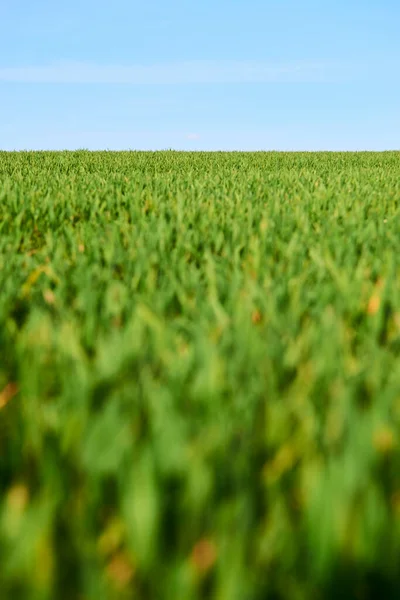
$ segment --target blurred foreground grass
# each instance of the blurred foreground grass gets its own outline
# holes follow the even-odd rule
[[[359,154],[79,153],[0,153],[0,595],[2,599],[178,599],[257,600],[400,597],[400,153]]]

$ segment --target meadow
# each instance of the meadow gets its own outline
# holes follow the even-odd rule
[[[278,600],[399,598],[400,590],[400,153],[266,153],[78,152],[0,152],[0,597],[15,600],[129,600]]]

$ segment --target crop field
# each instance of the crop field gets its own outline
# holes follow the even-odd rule
[[[0,597],[4,600],[151,600],[303,600],[400,598],[400,153],[264,153],[94,152],[0,152]]]

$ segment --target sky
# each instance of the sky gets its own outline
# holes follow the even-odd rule
[[[64,2],[49,0],[0,0],[0,150],[61,149],[157,150],[164,149],[194,150],[400,150],[400,0],[169,0],[95,0],[71,0]]]

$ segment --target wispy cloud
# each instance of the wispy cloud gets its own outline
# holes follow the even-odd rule
[[[148,85],[197,84],[262,83],[304,83],[333,82],[342,79],[343,71],[338,65],[298,62],[282,64],[254,61],[188,61],[179,63],[125,66],[117,65],[105,66],[80,62],[75,63],[65,62],[44,66],[0,67],[0,82],[24,83],[85,84],[125,84]]]

